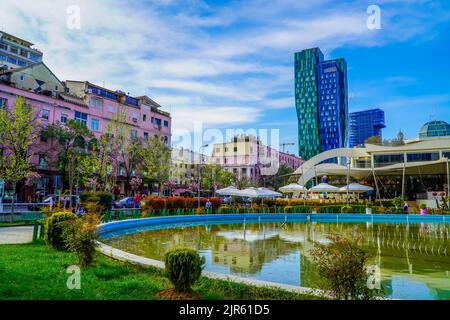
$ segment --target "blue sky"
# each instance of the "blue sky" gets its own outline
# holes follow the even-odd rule
[[[279,128],[281,142],[297,142],[297,127],[293,93],[293,53],[306,48],[319,46],[328,58],[344,57],[347,61],[350,98],[350,112],[378,106],[385,110],[387,127],[383,137],[393,138],[401,128],[407,138],[415,138],[422,124],[432,118],[450,121],[450,1],[409,0],[395,1],[334,1],[328,0],[222,1],[160,0],[154,1],[78,0],[62,1],[2,0],[0,15],[0,28],[36,43],[36,47],[43,51],[45,63],[62,79],[86,80],[137,95],[147,94],[163,105],[165,110],[172,112],[174,133],[192,132],[194,121],[201,120],[207,128]],[[366,26],[367,6],[377,4],[381,10],[381,30],[369,30]],[[67,6],[76,4],[81,9],[81,29],[67,29]],[[297,146],[287,149],[296,153]]]

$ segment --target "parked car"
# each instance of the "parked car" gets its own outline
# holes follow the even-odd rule
[[[52,195],[45,199],[42,203],[45,204],[51,204],[55,205],[59,202],[62,206],[66,206],[66,201],[69,201],[68,206],[71,207],[76,207],[80,202],[80,197],[77,195],[66,195],[60,196],[56,195]]]
[[[139,208],[140,204],[141,203],[137,203],[133,202],[133,197],[127,197],[120,200],[116,201],[113,202],[113,207],[117,209],[128,208]]]

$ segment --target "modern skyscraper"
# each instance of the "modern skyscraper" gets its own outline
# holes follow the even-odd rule
[[[370,137],[374,136],[378,136],[382,139],[382,129],[385,128],[385,115],[384,111],[378,108],[362,111],[350,113],[350,125],[349,123],[350,131],[350,136],[349,141],[350,147],[360,146],[364,145],[365,141]]]
[[[319,48],[314,48],[295,53],[295,98],[298,121],[299,155],[307,160],[324,151],[336,148],[346,147],[348,140],[348,105],[347,72],[346,62],[344,58],[325,61],[323,54]]]

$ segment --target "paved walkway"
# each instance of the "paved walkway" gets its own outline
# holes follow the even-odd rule
[[[0,227],[0,244],[18,244],[31,242],[33,238],[33,226],[20,226],[18,227]]]

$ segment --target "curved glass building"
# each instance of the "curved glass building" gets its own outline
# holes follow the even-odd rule
[[[433,120],[424,124],[421,129],[419,135],[420,139],[424,139],[437,137],[442,136],[450,136],[450,124],[444,121]]]

